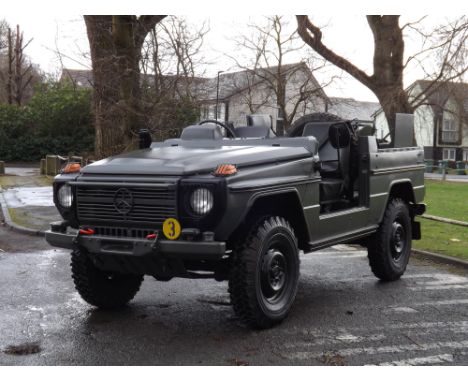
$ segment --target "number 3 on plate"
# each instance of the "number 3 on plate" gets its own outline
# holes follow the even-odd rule
[[[175,240],[180,236],[181,230],[181,226],[177,219],[171,218],[169,218],[164,221],[163,226],[163,232],[166,238],[170,240]]]

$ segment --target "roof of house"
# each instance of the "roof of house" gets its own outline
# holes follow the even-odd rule
[[[278,66],[274,66],[266,68],[249,69],[233,72],[219,74],[219,100],[227,99],[249,88],[265,83],[265,77],[272,75],[278,70]],[[317,89],[317,95],[324,99],[328,99],[325,93],[308,66],[303,62],[287,64],[281,66],[282,73],[291,75],[299,71],[303,71],[309,76],[312,87]],[[217,84],[217,77],[208,79],[205,84],[206,90],[204,97],[205,100],[216,100]]]
[[[445,105],[449,98],[453,97],[463,108],[465,114],[468,114],[468,83],[460,82],[445,82],[435,83],[429,80],[417,80],[406,90],[408,91],[418,85],[422,90],[424,92],[429,92],[425,103],[433,107],[434,111],[440,111]]]
[[[427,98],[424,103],[432,107],[434,113],[438,113],[444,108],[447,101],[452,97],[462,106],[465,113],[468,117],[468,83],[460,82],[436,82],[429,80],[415,80],[406,90],[407,94],[413,89],[418,86],[420,87],[422,92],[428,92]],[[374,114],[375,115],[383,111],[380,107]]]
[[[277,71],[278,66],[266,68],[259,68],[257,76],[253,70],[245,70],[234,72],[224,73],[220,73],[219,78],[219,99],[224,100],[247,89],[258,85],[266,81],[261,78],[266,76],[270,73]],[[200,99],[207,101],[216,101],[218,88],[217,84],[218,80],[217,76],[212,78],[195,77],[191,78],[193,89]],[[60,81],[70,80],[79,87],[93,87],[93,76],[92,71],[87,70],[63,69]],[[292,74],[302,70],[309,76],[312,86],[317,89],[317,95],[327,100],[328,98],[309,68],[304,62],[282,65],[282,72],[285,74]],[[174,75],[164,75],[162,77],[164,82],[170,82],[179,80],[183,81],[185,77]],[[148,74],[142,74],[142,81],[152,82],[154,79],[154,75]]]
[[[93,75],[91,70],[84,70],[68,69],[64,68],[60,78],[60,82],[70,81],[77,86],[88,88],[91,88],[93,85]]]
[[[328,108],[329,113],[337,115],[342,118],[347,119],[372,120],[372,115],[380,108],[380,104],[376,102],[359,101],[352,98],[347,98],[331,97],[330,102]]]

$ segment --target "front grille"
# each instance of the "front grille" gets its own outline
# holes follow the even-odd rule
[[[171,217],[176,217],[177,205],[175,188],[147,186],[118,186],[79,185],[76,187],[77,209],[77,213],[80,223],[90,222],[95,224],[101,222],[112,222],[113,224],[128,223],[123,225],[138,224],[139,226],[156,227],[161,226],[164,220]],[[124,195],[128,205],[122,206],[127,208],[119,208],[118,201],[118,195]]]
[[[96,235],[103,236],[119,237],[126,238],[144,239],[148,235],[154,233],[154,230],[143,229],[139,229],[120,227],[93,227]]]

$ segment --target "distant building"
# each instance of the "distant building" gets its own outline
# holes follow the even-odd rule
[[[372,102],[358,101],[352,98],[344,98],[330,97],[329,100],[328,108],[327,112],[338,116],[345,119],[355,119],[367,121],[373,121],[373,114],[380,108],[380,104],[377,102]]]
[[[219,79],[218,112],[217,119],[232,122],[236,125],[246,125],[246,115],[253,114],[267,114],[272,116],[274,128],[278,114],[278,110],[276,96],[268,80],[277,71],[277,67],[258,69],[258,75],[249,70],[220,74]],[[309,68],[305,63],[282,65],[282,73],[286,78],[286,109],[289,114],[298,103],[295,119],[312,112],[325,112],[329,102],[328,98]],[[217,84],[217,77],[206,80],[204,85],[206,93],[202,95],[200,100],[202,105],[201,114],[201,119],[215,119]],[[301,91],[309,92],[309,96],[300,103],[298,98]]]
[[[411,100],[423,92],[427,91],[428,96],[426,101],[414,111],[414,120],[415,134],[417,145],[424,148],[425,159],[457,161],[468,161],[468,83],[455,83],[451,82],[435,84],[431,81],[419,80],[408,87],[407,92]],[[375,121],[379,137],[388,134],[388,125],[383,110],[379,109],[375,114]]]
[[[93,78],[92,71],[88,70],[82,70],[68,69],[64,68],[62,71],[61,76],[59,81],[63,83],[70,83],[74,86],[84,88],[93,88]]]
[[[200,119],[215,119],[232,122],[236,125],[246,125],[246,115],[253,114],[264,114],[271,115],[275,129],[278,110],[276,96],[267,80],[271,74],[276,72],[278,67],[258,68],[258,75],[249,70],[226,73],[220,73],[218,86],[218,77],[210,78],[197,77],[190,80],[191,93],[198,101],[200,105]],[[287,109],[289,113],[298,103],[295,119],[312,112],[326,112],[334,114],[346,119],[373,120],[372,116],[379,108],[379,104],[375,102],[364,102],[349,98],[328,97],[316,79],[308,66],[304,63],[282,65],[282,73],[287,79],[286,93]],[[93,87],[92,71],[80,70],[64,69],[60,81],[68,81],[78,87]],[[166,74],[161,80],[164,84],[169,85],[180,82],[183,86],[187,86],[184,78]],[[142,75],[142,82],[149,86],[153,86],[156,78],[152,75]],[[308,96],[301,102],[297,102],[300,92],[308,92]],[[217,116],[215,116],[217,93],[218,91],[218,101]]]

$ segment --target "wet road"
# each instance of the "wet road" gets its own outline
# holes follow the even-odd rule
[[[404,278],[394,283],[380,283],[371,274],[364,252],[343,246],[303,256],[299,294],[288,319],[276,328],[258,332],[245,329],[233,315],[228,299],[227,284],[206,280],[174,280],[165,284],[146,276],[142,289],[128,308],[119,312],[107,312],[94,309],[82,301],[74,289],[69,270],[69,256],[65,251],[50,249],[41,239],[15,234],[0,228],[0,264],[0,365],[132,365],[244,365],[325,365],[407,364],[468,365],[468,272],[453,267],[437,265],[413,259]],[[26,355],[8,354],[16,353],[33,353]]]

